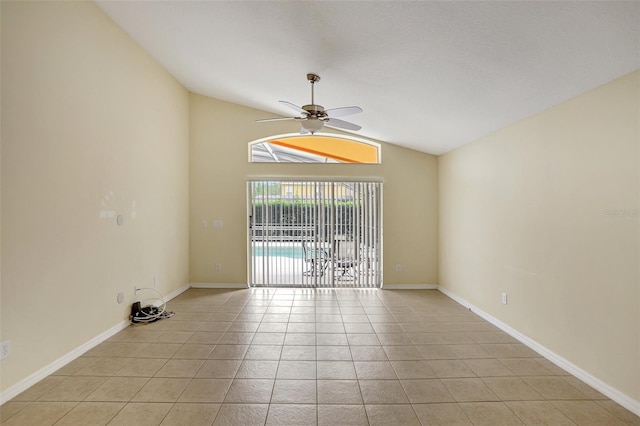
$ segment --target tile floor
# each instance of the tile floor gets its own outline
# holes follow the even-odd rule
[[[4,425],[188,425],[491,425],[640,425],[640,419],[437,291],[267,289],[223,290],[191,289],[169,302],[169,309],[177,312],[173,318],[127,328],[3,405],[0,422]]]

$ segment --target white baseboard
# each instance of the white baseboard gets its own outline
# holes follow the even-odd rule
[[[0,393],[0,405],[10,400],[27,389],[66,365],[96,346],[129,326],[130,322],[125,320],[112,327],[95,337],[59,358]],[[164,297],[167,302],[190,288],[188,285],[180,288],[172,292]]]
[[[16,396],[41,380],[48,376],[94,347],[126,328],[131,323],[128,321],[124,321],[114,326],[73,350],[15,384],[2,392],[0,396],[0,405]]]
[[[558,366],[576,377],[592,387],[596,390],[640,417],[640,402],[616,389],[599,379],[532,339],[487,313],[473,305],[464,299],[444,288],[438,287],[439,291],[473,312],[516,339]]]
[[[383,290],[423,290],[425,289],[434,290],[438,289],[438,285],[432,284],[383,284],[382,287]]]
[[[191,283],[190,286],[191,288],[216,289],[242,289],[249,288],[248,284],[238,283]]]

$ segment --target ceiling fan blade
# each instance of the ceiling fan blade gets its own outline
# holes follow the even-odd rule
[[[279,102],[287,106],[297,112],[304,115],[309,114],[304,109],[290,102],[280,100]]]
[[[361,129],[362,127],[353,123],[337,119],[331,118],[329,118],[329,119],[325,121],[325,125],[332,128],[356,131]]]
[[[278,121],[293,120],[300,119],[297,117],[277,117],[279,118],[275,118],[259,119],[255,121],[257,122],[267,122]]]
[[[333,108],[324,111],[330,118],[339,117],[360,113],[364,110],[357,106],[351,106],[347,107]]]

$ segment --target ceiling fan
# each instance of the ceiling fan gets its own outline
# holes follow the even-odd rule
[[[328,127],[339,129],[356,131],[361,129],[361,126],[342,120],[335,118],[363,112],[361,108],[357,106],[334,108],[325,110],[323,106],[314,103],[314,84],[321,80],[317,74],[308,73],[307,79],[311,85],[311,104],[300,107],[290,102],[284,101],[278,101],[297,112],[302,116],[290,117],[272,118],[256,120],[258,122],[282,121],[287,120],[298,120],[302,123],[301,134],[313,134],[321,130],[325,124]]]

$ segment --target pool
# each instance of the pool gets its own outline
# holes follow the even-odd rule
[[[289,258],[300,259],[304,258],[303,253],[302,246],[253,246],[253,256],[285,257]]]

